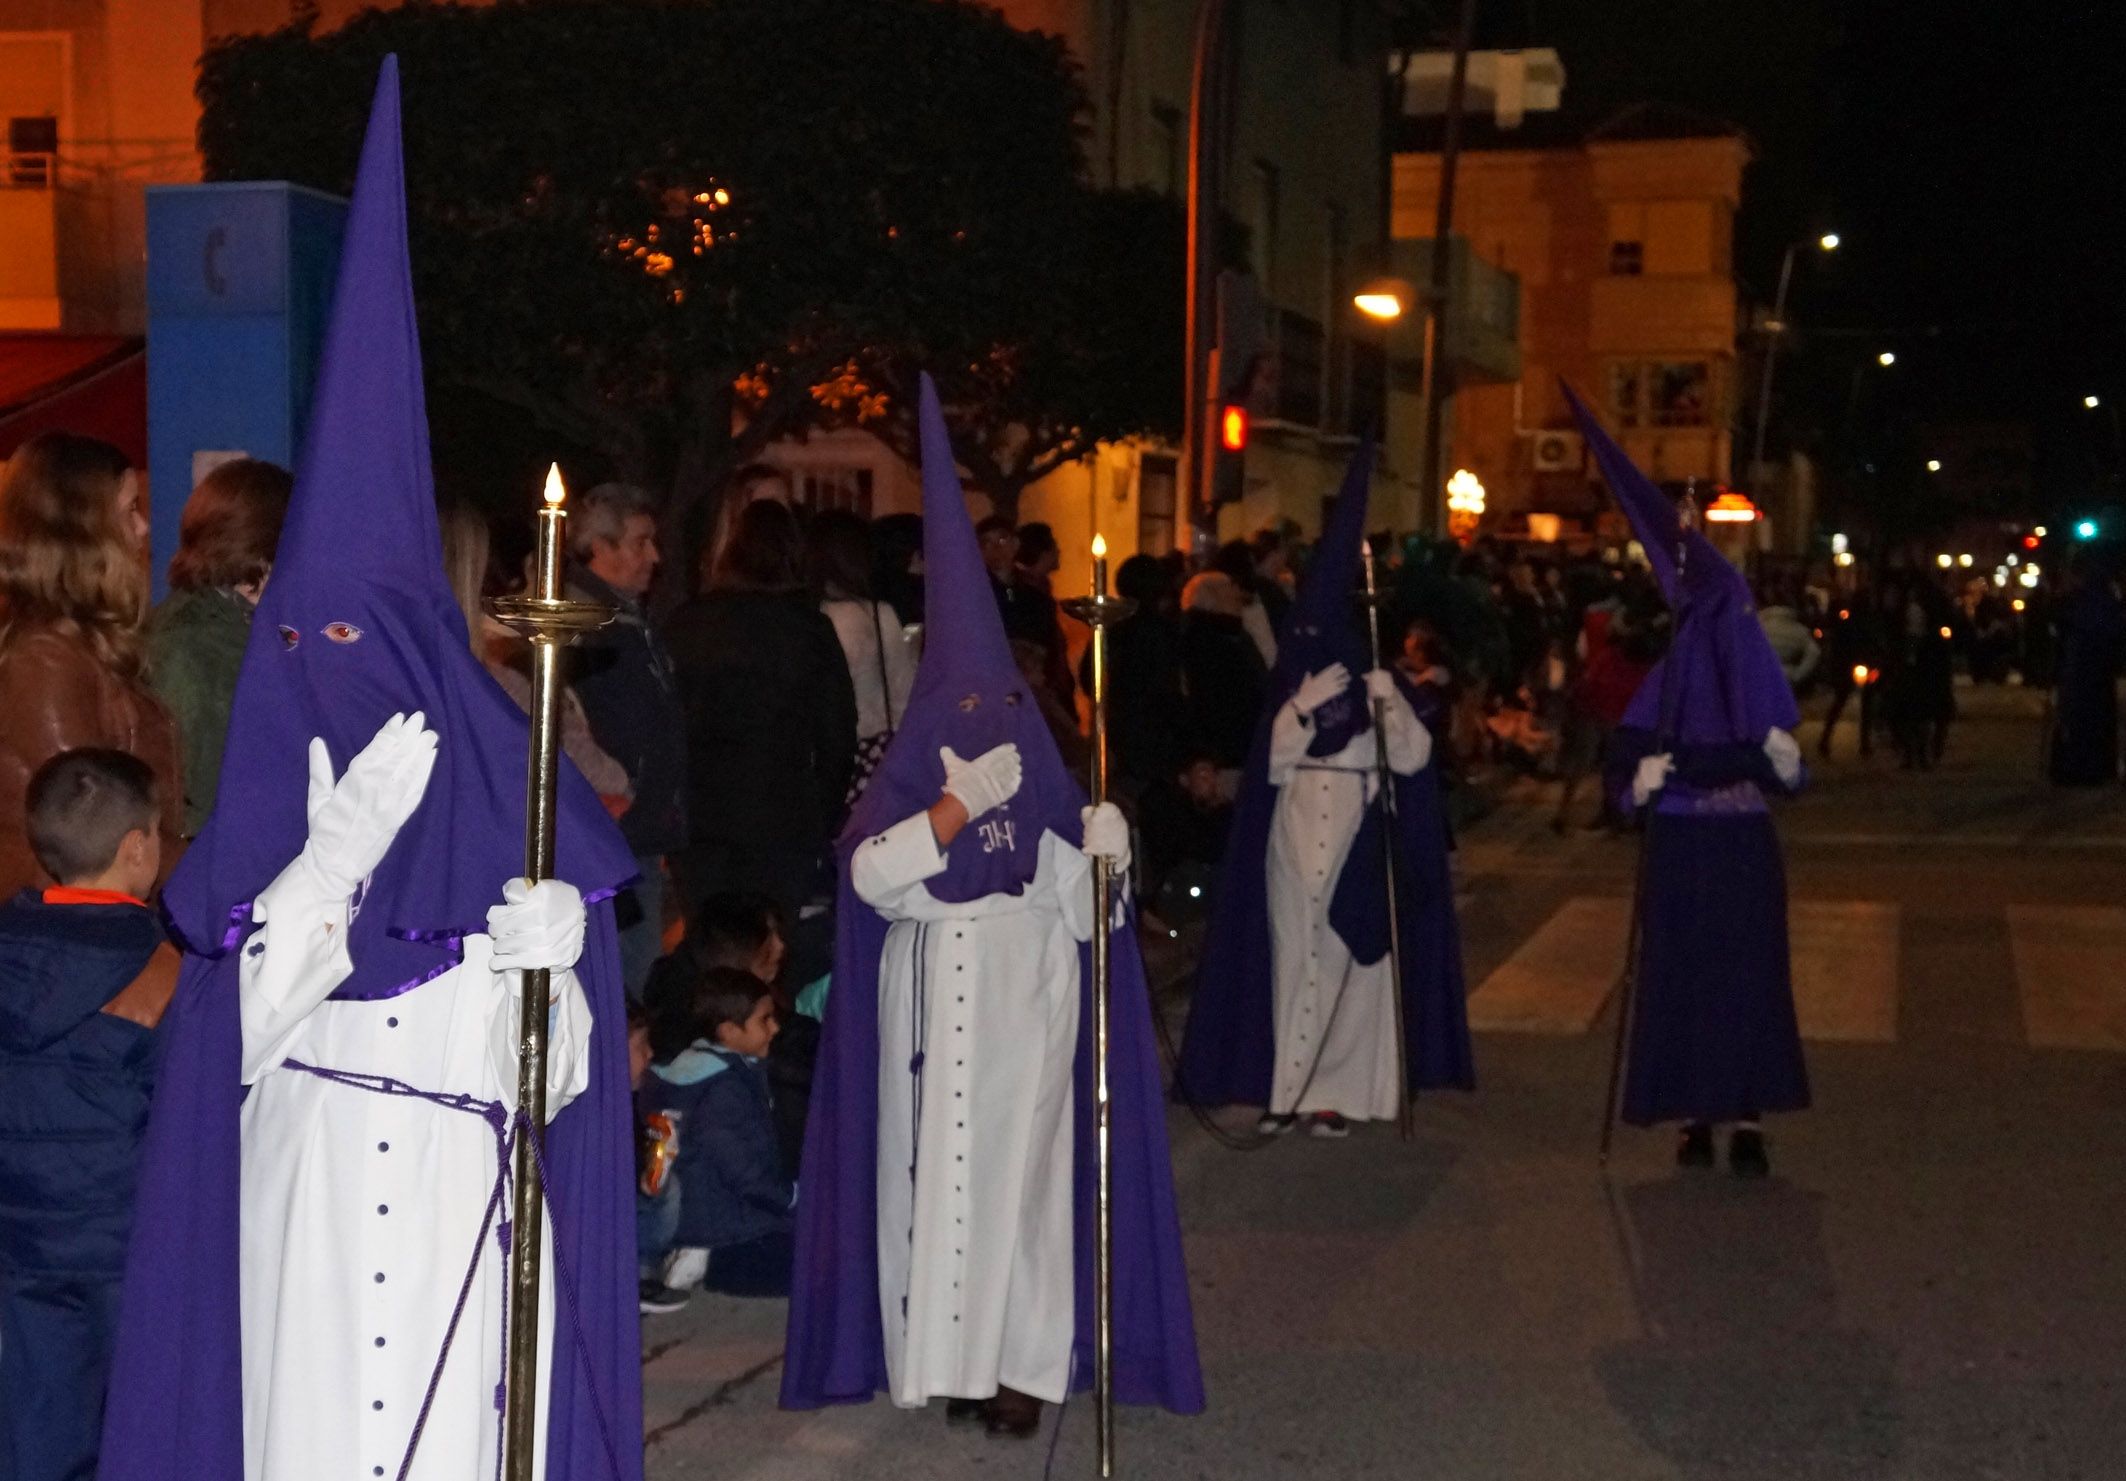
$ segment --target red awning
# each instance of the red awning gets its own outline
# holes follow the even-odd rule
[[[147,393],[145,343],[138,337],[0,332],[0,459],[8,458],[21,443],[44,431],[62,430],[103,439],[121,448],[136,467],[145,467],[147,456]]]

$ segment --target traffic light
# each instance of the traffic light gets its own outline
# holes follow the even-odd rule
[[[2099,523],[2094,519],[2085,518],[2077,522],[2074,527],[2075,538],[2080,541],[2091,541],[2097,538],[2099,531]]]
[[[1211,500],[1215,507],[1240,502],[1245,492],[1245,456],[1250,434],[1250,413],[1243,401],[1228,400],[1220,406],[1217,422],[1216,444],[1212,454]]]

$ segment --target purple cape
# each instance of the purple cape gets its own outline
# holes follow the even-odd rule
[[[1196,1105],[1266,1105],[1272,1090],[1275,1057],[1274,994],[1267,860],[1278,791],[1267,779],[1273,719],[1307,675],[1339,661],[1352,671],[1353,687],[1318,713],[1312,755],[1333,754],[1369,727],[1361,675],[1374,664],[1352,599],[1360,581],[1372,449],[1362,445],[1353,456],[1336,503],[1279,639],[1278,660],[1244,776],[1198,970],[1175,1092]],[[1445,821],[1435,763],[1411,777],[1396,777],[1396,850],[1406,1062],[1412,1088],[1474,1088],[1474,1073]],[[1389,950],[1388,897],[1382,838],[1387,822],[1379,807],[1368,809],[1331,899],[1330,924],[1362,966],[1379,961]]]
[[[1744,578],[1697,530],[1682,531],[1673,505],[1610,438],[1592,412],[1567,387],[1563,390],[1604,478],[1626,516],[1678,621],[1669,652],[1644,680],[1627,709],[1624,725],[1651,733],[1664,729],[1660,703],[1667,670],[1674,668],[1674,739],[1684,745],[1760,744],[1774,727],[1792,733],[1800,719],[1791,688],[1757,618],[1750,590]],[[1680,581],[1675,561],[1680,542],[1686,556]]]
[[[809,1115],[781,1403],[791,1409],[865,1401],[887,1385],[877,1263],[876,1125],[879,1101],[878,971],[889,922],[857,896],[850,882],[849,855],[860,841],[933,805],[942,789],[941,745],[970,760],[1006,739],[1018,743],[1025,772],[1021,790],[999,814],[1013,822],[1014,841],[985,854],[961,844],[930,888],[940,899],[960,901],[1022,889],[1032,878],[1042,832],[1076,841],[1085,794],[1069,775],[1010,653],[969,520],[934,392],[926,375],[921,403],[926,574],[926,646],[906,716],[842,837],[835,967]],[[1169,1158],[1159,1066],[1151,1034],[1149,991],[1131,923],[1113,931],[1111,1028],[1113,1293],[1116,1395],[1120,1401],[1195,1414],[1204,1405]],[[1092,1382],[1094,1187],[1090,945],[1081,950],[1082,1014],[1076,1062],[1074,1159],[1077,1334],[1073,1358],[1074,1387]]]
[[[458,936],[484,930],[484,912],[522,867],[528,723],[477,662],[441,569],[404,223],[396,60],[385,61],[364,143],[313,415],[288,519],[239,681],[216,810],[165,892],[165,908],[189,954],[162,1031],[163,1060],[144,1151],[108,1409],[100,1474],[108,1481],[240,1481],[244,1475],[238,1270],[240,1058],[237,943],[249,928],[248,904],[304,846],[307,741],[323,735],[340,770],[393,711],[423,709],[440,742],[427,794],[363,894],[349,940],[356,971],[335,997],[378,998],[413,989],[456,964]],[[545,1141],[555,1256],[574,1290],[578,1325],[559,1299],[547,1427],[549,1477],[599,1481],[615,1475],[608,1437],[623,1481],[640,1478],[640,1391],[624,1011],[609,894],[634,871],[621,837],[580,776],[564,772],[557,871],[594,902],[578,974],[596,1024],[589,1089],[551,1121]]]

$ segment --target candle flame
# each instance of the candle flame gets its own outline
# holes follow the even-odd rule
[[[565,491],[557,463],[551,465],[545,482],[543,496],[544,502],[549,506],[559,506],[565,501]]]
[[[1107,546],[1103,536],[1096,533],[1092,539],[1091,551],[1093,558],[1097,560],[1107,558]]]

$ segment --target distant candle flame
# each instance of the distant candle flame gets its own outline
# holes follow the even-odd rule
[[[1092,540],[1091,551],[1092,555],[1095,560],[1105,559],[1107,555],[1107,546],[1103,536],[1096,533]]]
[[[549,506],[559,506],[564,502],[566,495],[557,463],[551,465],[545,483],[543,495],[544,502]]]

